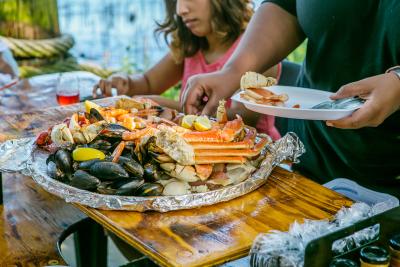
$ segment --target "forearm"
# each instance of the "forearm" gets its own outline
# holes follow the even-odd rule
[[[292,15],[275,4],[266,3],[259,8],[253,17],[237,49],[225,66],[223,71],[232,77],[231,83],[235,83],[236,89],[242,74],[247,71],[263,72],[265,70],[270,68],[282,60],[304,40],[304,35],[298,23],[297,18]]]
[[[183,64],[178,64],[174,62],[170,54],[167,54],[164,58],[160,60],[157,64],[143,74],[137,74],[129,77],[129,89],[130,95],[137,95],[141,94],[146,95],[158,95],[162,93],[174,85],[181,80],[183,72]]]

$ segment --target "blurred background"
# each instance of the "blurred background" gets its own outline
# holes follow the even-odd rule
[[[154,36],[156,21],[162,21],[164,17],[164,0],[1,0],[0,5],[0,38],[5,38],[20,66],[20,73],[22,77],[29,77],[41,74],[78,70],[90,71],[105,78],[112,73],[120,71],[131,73],[142,72],[158,61],[168,51],[162,36]],[[299,62],[303,60],[305,52],[304,44],[287,58],[292,61]],[[176,90],[170,90],[164,94],[172,99],[177,97]],[[255,9],[259,6],[262,0],[254,0],[253,4]]]

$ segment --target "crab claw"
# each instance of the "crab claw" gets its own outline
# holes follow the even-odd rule
[[[85,144],[89,143],[95,139],[107,125],[107,121],[100,121],[95,123],[94,123],[87,126],[84,126],[79,129],[79,131],[74,131],[73,134],[73,139],[76,143]]]
[[[55,125],[52,129],[51,134],[51,139],[54,144],[59,147],[66,147],[71,145],[74,144],[74,140],[71,132],[67,125],[64,123],[63,123]]]
[[[78,114],[76,113],[74,113],[71,117],[71,118],[69,122],[69,128],[71,131],[75,131],[80,130],[81,126],[79,124]]]

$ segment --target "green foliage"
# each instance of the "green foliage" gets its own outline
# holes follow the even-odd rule
[[[163,93],[162,96],[166,97],[167,98],[172,100],[179,101],[179,97],[181,85],[179,84],[176,86],[172,87]]]
[[[297,63],[302,63],[305,58],[306,53],[307,41],[306,39],[302,44],[295,49],[287,58],[290,61]]]

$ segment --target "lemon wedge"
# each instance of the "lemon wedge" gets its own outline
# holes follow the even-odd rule
[[[81,148],[77,148],[72,152],[72,156],[73,160],[78,161],[86,161],[94,159],[99,159],[101,160],[105,158],[105,154],[101,151],[93,148],[79,147]]]
[[[91,101],[87,100],[85,102],[85,109],[87,113],[90,113],[90,109],[93,108],[99,111],[103,110],[101,109],[103,108],[99,105]]]
[[[191,129],[195,120],[196,120],[198,116],[194,115],[185,115],[182,120],[181,126],[188,129]]]
[[[207,117],[203,116],[199,117],[197,117],[193,124],[194,128],[198,131],[206,131],[211,129],[212,127],[212,125],[210,121]]]

